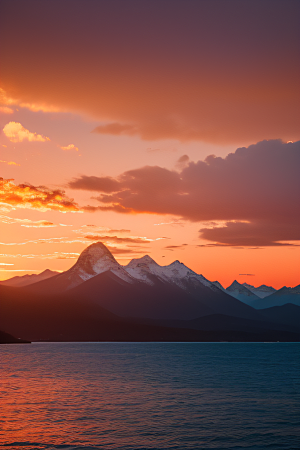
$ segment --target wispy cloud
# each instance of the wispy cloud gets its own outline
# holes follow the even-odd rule
[[[24,227],[30,227],[37,228],[63,226],[73,226],[71,225],[59,224],[55,224],[52,222],[44,220],[36,221],[35,221],[28,219],[24,219],[12,218],[8,216],[5,216],[0,214],[0,222],[8,224],[15,224],[15,223],[19,224]]]
[[[13,114],[14,112],[14,110],[13,109],[6,106],[0,106],[0,113],[7,114]]]
[[[15,162],[11,161],[0,160],[0,163],[4,163],[8,165],[12,165],[19,166],[21,165]]]
[[[78,147],[77,148],[74,144],[70,144],[66,146],[59,146],[61,149],[66,151],[73,150],[77,151],[79,150]]]

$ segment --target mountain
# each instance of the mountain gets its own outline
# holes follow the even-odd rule
[[[19,336],[31,341],[113,341],[128,342],[135,341],[200,342],[238,341],[243,342],[280,341],[300,341],[300,333],[288,332],[275,325],[274,329],[268,325],[264,326],[256,321],[247,321],[231,317],[221,317],[207,316],[196,320],[188,327],[183,326],[177,327],[175,323],[165,326],[161,323],[146,323],[139,320],[128,319],[120,317],[103,308],[87,297],[80,298],[75,296],[71,289],[61,294],[51,295],[46,294],[41,298],[40,294],[33,293],[26,288],[19,288],[4,286],[0,286],[0,306],[1,310],[0,327],[12,335]],[[117,277],[109,271],[94,277],[106,277],[109,273],[113,277]],[[86,283],[90,283],[94,279],[90,279]],[[245,330],[242,329],[245,323]],[[84,283],[78,287],[82,287]]]
[[[265,320],[278,324],[283,324],[288,326],[290,330],[296,330],[300,333],[300,306],[288,303],[280,306],[269,307],[271,308],[262,309],[259,311],[260,315],[265,317]]]
[[[16,276],[14,277],[0,282],[1,285],[12,286],[19,287],[28,285],[47,279],[59,274],[59,272],[53,271],[46,269],[46,270],[42,272],[39,274],[27,274],[23,276]]]
[[[255,300],[259,300],[259,297],[253,293],[246,287],[235,280],[230,286],[226,288],[225,292],[244,303],[248,305],[249,305],[253,306]]]
[[[300,285],[293,288],[289,287],[284,287],[276,291],[276,292],[265,298],[257,300],[253,303],[253,307],[257,309],[261,309],[284,305],[289,303],[300,306]]]
[[[216,291],[215,286],[202,275],[196,273],[177,260],[167,266],[159,266],[148,254],[143,257],[138,259],[133,259],[128,265],[123,268],[134,278],[151,285],[155,283],[155,277],[164,282],[173,283],[182,288],[186,289],[190,283],[195,284],[200,284]]]
[[[160,266],[151,258],[147,255],[139,259],[134,259],[125,267],[119,265],[113,256],[103,244],[99,242],[91,245],[84,250],[73,267],[67,271],[54,277],[50,280],[45,280],[26,287],[30,292],[42,295],[57,294],[69,291],[74,298],[81,299],[91,299],[99,305],[117,315],[124,317],[146,317],[154,319],[190,319],[210,314],[228,314],[233,316],[253,319],[258,318],[258,313],[248,306],[224,292],[202,276],[197,274],[178,261],[176,261],[168,266]]]
[[[258,311],[235,298],[178,261],[166,266],[160,266],[148,255],[131,261],[127,266],[121,266],[105,246],[100,242],[91,245],[84,250],[72,268],[65,272],[23,287],[16,287],[0,285],[0,329],[15,336],[19,336],[32,341],[40,340],[63,341],[234,341],[300,341],[300,329],[294,321],[298,313],[298,306],[292,305],[293,311],[286,304],[282,312],[265,310]],[[245,287],[237,283],[238,287],[248,291]],[[280,322],[280,314],[285,318]]]
[[[243,283],[243,287],[244,286],[260,298],[264,298],[276,292],[276,289],[270,286],[262,285],[258,287],[255,287],[246,283]]]
[[[214,314],[190,320],[153,320],[145,319],[139,320],[139,323],[152,324],[163,326],[183,328],[190,328],[199,330],[214,331],[219,330],[242,331],[246,332],[257,333],[269,330],[276,331],[294,332],[299,333],[300,331],[300,325],[299,321],[300,307],[294,305],[290,305],[298,309],[293,311],[297,318],[297,320],[293,318],[291,312],[288,308],[286,310],[278,311],[274,311],[269,314],[269,309],[263,310],[265,312],[263,320],[258,320],[246,319],[220,314]],[[280,312],[285,316],[282,322],[278,316]],[[287,305],[283,307],[274,307],[277,308],[283,308]]]
[[[222,284],[217,281],[215,281],[211,283],[213,284],[220,289],[225,292],[226,292],[226,289],[221,285]]]
[[[16,338],[10,334],[2,331],[0,329],[0,344],[14,344],[26,343],[30,343],[30,341],[24,340],[20,338]]]
[[[80,255],[76,263],[68,270],[55,276],[50,280],[44,280],[30,286],[30,289],[34,292],[59,293],[71,289],[92,278],[108,270],[117,275],[121,279],[129,283],[133,283],[134,281],[121,265],[117,262],[109,250],[100,241],[87,247]]]

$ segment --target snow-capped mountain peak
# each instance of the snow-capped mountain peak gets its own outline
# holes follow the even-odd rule
[[[114,273],[120,278],[128,282],[132,282],[131,278],[120,264],[116,261],[114,257],[104,244],[100,242],[92,244],[83,251],[80,255],[76,263],[70,270],[70,274],[76,274],[84,281],[85,281],[105,271],[110,270]]]
[[[143,257],[138,259],[133,259],[125,268],[128,274],[137,279],[151,285],[155,284],[155,278],[163,282],[173,283],[182,288],[186,289],[187,284],[192,278],[195,282],[199,282],[204,285],[211,288],[212,284],[205,278],[203,276],[196,273],[177,260],[166,266],[161,266],[154,261],[149,255]]]
[[[125,266],[126,270],[128,269],[126,268],[133,269],[137,267],[146,267],[150,265],[154,265],[158,266],[158,264],[148,255],[146,255],[140,258],[132,259],[127,266]]]

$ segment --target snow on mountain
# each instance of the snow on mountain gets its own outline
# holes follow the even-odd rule
[[[276,289],[270,286],[262,285],[258,287],[255,287],[246,283],[243,283],[243,287],[244,286],[260,298],[264,298],[276,292]]]
[[[252,306],[252,305],[255,300],[259,300],[259,297],[253,293],[247,288],[235,280],[230,286],[226,288],[225,292],[237,299],[248,305]]]
[[[130,283],[136,282],[115,259],[109,250],[100,241],[87,247],[80,255],[76,263],[68,270],[55,276],[50,280],[44,280],[33,284],[29,287],[31,291],[40,292],[46,292],[49,294],[59,293],[71,289],[96,276],[106,271],[110,271],[123,281]]]
[[[155,277],[164,282],[173,283],[186,290],[188,283],[199,283],[214,290],[217,288],[202,275],[196,273],[177,260],[167,266],[161,266],[154,261],[148,254],[143,257],[138,259],[134,259],[126,266],[124,266],[125,270],[134,278],[150,285],[155,285]]]
[[[120,264],[116,261],[114,257],[104,244],[98,242],[91,245],[84,250],[80,255],[76,263],[68,272],[70,276],[76,275],[80,277],[83,282],[105,271],[109,270],[123,280],[132,283],[133,281],[132,279]]]

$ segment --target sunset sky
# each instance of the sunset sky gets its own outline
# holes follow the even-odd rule
[[[296,0],[247,1],[235,0],[88,0],[0,0],[1,65],[0,70],[0,166],[1,170],[0,231],[0,280],[48,269],[63,271],[71,267],[82,250],[93,242],[103,241],[122,265],[147,253],[161,266],[178,260],[212,281],[217,280],[227,287],[234,279],[254,285],[294,286],[300,283],[300,169],[300,35],[300,2]]]

